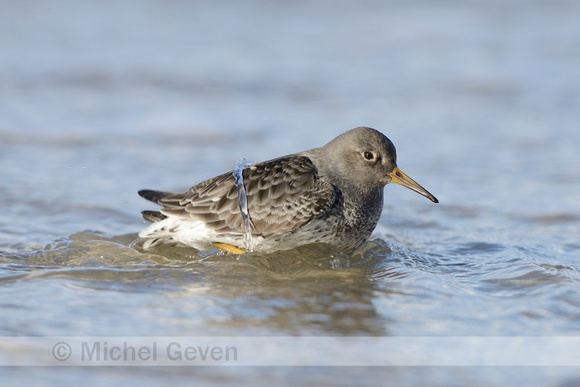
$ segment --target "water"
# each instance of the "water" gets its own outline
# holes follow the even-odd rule
[[[219,337],[223,336],[340,337],[576,337],[580,330],[580,195],[579,117],[580,95],[580,4],[572,1],[488,1],[472,3],[438,2],[184,2],[130,1],[100,4],[80,1],[5,3],[0,14],[0,179],[0,309],[0,337]],[[383,216],[366,249],[353,257],[315,245],[277,254],[234,256],[167,246],[153,255],[130,247],[144,223],[138,212],[153,208],[135,193],[141,188],[182,191],[207,178],[230,170],[242,156],[258,161],[318,146],[348,129],[364,124],[383,131],[397,146],[399,167],[440,199],[438,206],[399,186],[387,186]],[[1,368],[3,380],[41,385],[125,383],[198,382],[205,384],[372,384],[382,380],[395,385],[575,385],[580,378],[577,367],[427,367],[71,367]],[[21,353],[38,356],[22,347],[0,347],[3,361]],[[364,346],[353,348],[362,360],[382,356]],[[419,352],[434,356],[442,348],[424,347]],[[574,353],[550,353],[553,359],[573,358]],[[282,352],[274,343],[263,351]],[[302,348],[306,356],[321,348]]]

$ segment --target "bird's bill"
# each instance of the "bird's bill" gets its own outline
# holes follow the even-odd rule
[[[389,175],[391,178],[391,182],[401,185],[427,198],[433,202],[438,204],[438,199],[436,198],[424,188],[412,179],[405,174],[396,166],[393,171]]]

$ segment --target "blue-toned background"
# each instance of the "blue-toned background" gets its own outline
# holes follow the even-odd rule
[[[339,1],[109,1],[70,1],[1,2],[0,18],[0,336],[314,336],[337,335],[378,336],[577,336],[580,331],[580,3],[573,1]],[[440,199],[438,206],[399,186],[387,186],[384,213],[367,252],[351,258],[307,251],[244,258],[143,254],[128,246],[143,225],[139,212],[153,207],[135,194],[141,188],[182,191],[201,180],[232,169],[240,158],[258,161],[319,146],[341,133],[359,125],[375,126],[397,145],[399,167]],[[5,368],[3,379],[55,386],[66,380],[77,384],[195,382],[206,384],[315,383],[336,385],[385,383],[407,385],[574,384],[580,380],[580,372],[571,368],[361,368],[153,369],[132,368],[41,368],[30,371]]]

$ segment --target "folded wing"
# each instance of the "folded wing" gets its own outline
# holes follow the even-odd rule
[[[252,233],[266,238],[298,228],[327,211],[337,204],[340,193],[336,187],[320,180],[316,168],[307,156],[287,156],[258,164],[244,169],[243,176],[252,228]],[[167,216],[200,220],[219,233],[244,234],[244,228],[238,202],[238,192],[232,171],[205,181],[193,187],[184,194],[176,194],[153,191],[140,191],[142,196],[162,206],[161,213]]]

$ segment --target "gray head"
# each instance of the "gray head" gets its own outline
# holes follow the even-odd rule
[[[418,193],[437,203],[437,199],[421,186],[399,170],[396,164],[396,151],[392,142],[385,136],[377,130],[367,127],[358,127],[340,135],[322,147],[309,152],[314,159],[318,159],[319,174],[332,183],[344,189],[351,189],[355,192],[365,193],[381,189],[388,183],[397,183]]]

